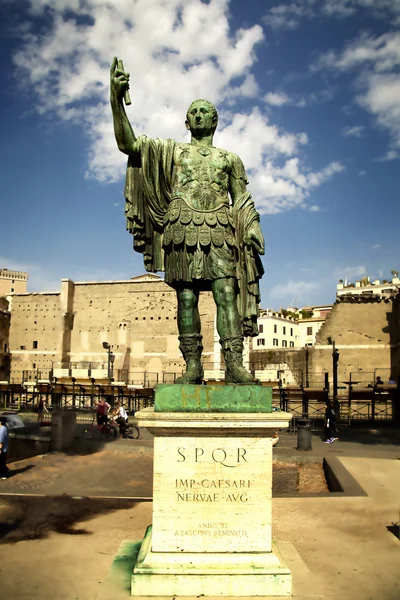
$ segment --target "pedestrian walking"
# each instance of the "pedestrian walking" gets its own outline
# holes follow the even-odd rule
[[[336,416],[334,408],[334,404],[332,400],[328,401],[325,413],[325,443],[332,443],[340,438],[336,437],[338,432],[336,425]]]
[[[40,397],[37,407],[38,417],[38,423],[41,424],[43,419],[44,403],[43,399],[44,398]]]
[[[5,417],[1,417],[0,420],[0,478],[5,480],[10,469],[6,465],[6,461],[8,449],[8,432],[7,421]]]

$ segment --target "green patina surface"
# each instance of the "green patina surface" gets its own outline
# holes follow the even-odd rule
[[[272,412],[272,388],[255,385],[221,385],[163,384],[157,384],[155,398],[155,412],[235,412],[246,413],[263,412],[267,413]]]
[[[107,577],[107,582],[113,586],[114,588],[126,590],[130,595],[131,585],[131,580],[133,569],[138,557],[142,542],[124,541],[121,544],[117,554],[114,559]]]
[[[125,191],[126,228],[134,237],[134,249],[144,255],[145,269],[151,272],[165,271],[165,282],[176,290],[178,310],[177,314],[180,348],[186,364],[186,371],[179,379],[178,384],[200,384],[203,378],[201,321],[198,302],[200,291],[211,291],[216,302],[217,328],[226,367],[226,381],[249,385],[255,381],[243,364],[243,336],[257,336],[260,298],[259,280],[265,272],[260,257],[264,254],[265,246],[259,215],[247,186],[247,177],[244,166],[238,155],[214,146],[213,141],[218,122],[218,112],[213,104],[203,99],[194,100],[187,110],[185,124],[190,133],[190,143],[148,138],[145,134],[137,138],[124,108],[124,101],[130,105],[128,90],[132,84],[129,73],[125,72],[122,60],[115,57],[110,69],[110,96],[115,136],[119,150],[128,156]]]

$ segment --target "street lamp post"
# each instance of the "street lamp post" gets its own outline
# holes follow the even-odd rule
[[[332,351],[333,373],[333,400],[335,404],[337,403],[338,381],[338,368],[339,356],[339,352],[335,346],[335,341],[328,337],[328,343],[332,345]]]
[[[104,349],[107,350],[108,355],[108,359],[107,370],[108,378],[111,379],[113,374],[113,364],[115,359],[115,355],[112,352],[110,344],[107,342],[103,342],[103,345],[102,343]]]
[[[109,356],[110,364],[110,371],[109,378],[112,379],[113,379],[114,371],[114,367],[115,355],[112,353],[111,352]]]

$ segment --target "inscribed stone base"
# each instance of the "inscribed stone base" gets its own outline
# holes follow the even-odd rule
[[[248,437],[241,436],[238,431],[238,437],[193,437],[185,436],[155,437],[154,442],[153,519],[153,550],[159,552],[271,552],[272,443],[272,438]]]
[[[133,573],[131,590],[132,596],[222,596],[226,597],[249,596],[291,596],[292,580],[291,574],[274,545],[272,552],[261,553],[235,553],[153,552],[151,526],[147,529]]]
[[[150,408],[135,413],[140,427],[147,427],[154,437],[153,526],[146,536],[132,576],[132,594],[138,596],[289,596],[291,592],[291,573],[272,548],[271,537],[272,489],[272,433],[278,428],[287,427],[292,415],[282,412],[224,413],[210,412],[157,412]]]

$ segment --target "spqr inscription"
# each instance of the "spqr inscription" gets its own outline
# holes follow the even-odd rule
[[[248,451],[244,448],[232,448],[228,449],[222,448],[216,448],[212,450],[206,450],[200,447],[195,447],[193,451],[180,446],[177,450],[178,455],[177,462],[180,463],[185,462],[188,460],[192,460],[196,463],[211,461],[218,463],[226,467],[233,468],[238,466],[244,462],[248,462],[246,455]]]

